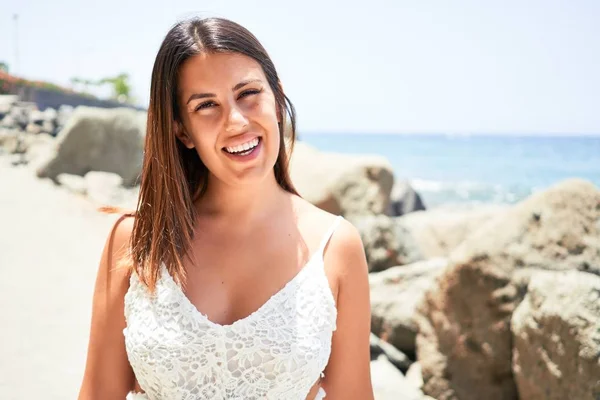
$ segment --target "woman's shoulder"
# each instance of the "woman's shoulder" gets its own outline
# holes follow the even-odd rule
[[[99,268],[99,275],[98,277],[100,281],[105,280],[106,284],[117,283],[119,287],[128,286],[131,269],[127,261],[130,256],[130,247],[135,218],[132,214],[121,214],[115,221],[107,236]]]
[[[118,216],[118,217],[114,223],[111,231],[111,235],[114,235],[114,239],[123,243],[127,241],[131,238],[132,231],[134,226],[135,218],[134,214],[130,213],[125,213]]]
[[[105,249],[115,253],[114,256],[118,256],[122,253],[124,254],[130,243],[135,221],[135,212],[119,208],[111,207],[101,207],[98,211],[114,215],[116,219],[114,221],[106,239]]]
[[[113,255],[119,259],[121,259],[129,253],[129,247],[134,226],[135,218],[133,214],[121,214],[114,223],[107,240],[107,244],[111,245],[111,251]]]
[[[339,268],[347,269],[349,264],[341,261],[351,259],[353,265],[360,269],[366,264],[366,258],[363,245],[359,231],[353,224],[342,216],[325,211],[301,198],[301,210],[302,218],[306,219],[308,224],[314,225],[321,235],[332,227],[334,228],[328,241],[324,255],[326,263],[333,264],[339,264]],[[340,221],[336,222],[339,217]]]

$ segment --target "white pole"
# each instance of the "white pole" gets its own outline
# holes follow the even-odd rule
[[[14,42],[15,48],[14,47],[15,56],[15,64],[14,73],[15,75],[19,73],[19,53],[18,32],[18,14],[14,14],[13,16],[15,33],[15,44]]]

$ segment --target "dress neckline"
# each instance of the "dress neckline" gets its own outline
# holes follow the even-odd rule
[[[168,283],[182,300],[182,304],[186,307],[189,314],[195,319],[205,323],[219,330],[228,329],[232,329],[246,323],[248,323],[256,318],[261,314],[278,298],[287,292],[291,287],[295,286],[299,283],[300,277],[304,275],[311,265],[318,261],[322,265],[324,264],[323,251],[316,251],[310,258],[290,280],[285,283],[283,287],[270,296],[260,307],[245,317],[240,318],[228,324],[221,324],[213,321],[204,313],[197,308],[190,300],[179,285],[175,281],[169,272],[164,263],[161,264],[162,273]]]
[[[251,313],[247,316],[236,320],[228,324],[220,324],[209,319],[207,315],[198,309],[190,300],[179,285],[174,280],[165,264],[161,263],[161,270],[162,275],[180,298],[182,303],[194,320],[204,323],[219,330],[232,329],[249,322],[253,320],[266,311],[278,298],[283,296],[292,287],[297,286],[300,282],[301,277],[305,275],[307,270],[314,264],[318,262],[321,266],[320,271],[323,278],[327,281],[327,277],[324,271],[324,250],[335,229],[343,217],[338,215],[325,234],[317,250],[292,278],[280,289],[273,294],[256,310]],[[335,300],[327,282],[329,297],[335,308]]]

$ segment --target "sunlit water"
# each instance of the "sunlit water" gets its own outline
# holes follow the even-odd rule
[[[513,203],[566,178],[580,177],[591,181],[600,187],[600,136],[502,136],[480,135],[461,136],[441,135],[323,134],[301,134],[301,140],[322,150],[346,153],[374,153],[387,157],[392,164],[397,179],[410,179],[412,185],[423,197],[428,207],[449,203]]]

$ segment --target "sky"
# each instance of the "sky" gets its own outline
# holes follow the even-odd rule
[[[135,96],[144,107],[148,101],[151,69],[160,43],[172,25],[183,18],[194,16],[229,18],[243,25],[256,35],[270,54],[277,68],[285,90],[298,110],[299,132],[350,133],[549,134],[600,134],[600,0],[524,0],[486,1],[476,0],[352,1],[270,1],[108,0],[89,2],[78,0],[0,0],[0,60],[8,63],[12,73],[26,78],[45,80],[68,86],[72,77],[97,79],[125,72],[130,74]]]

